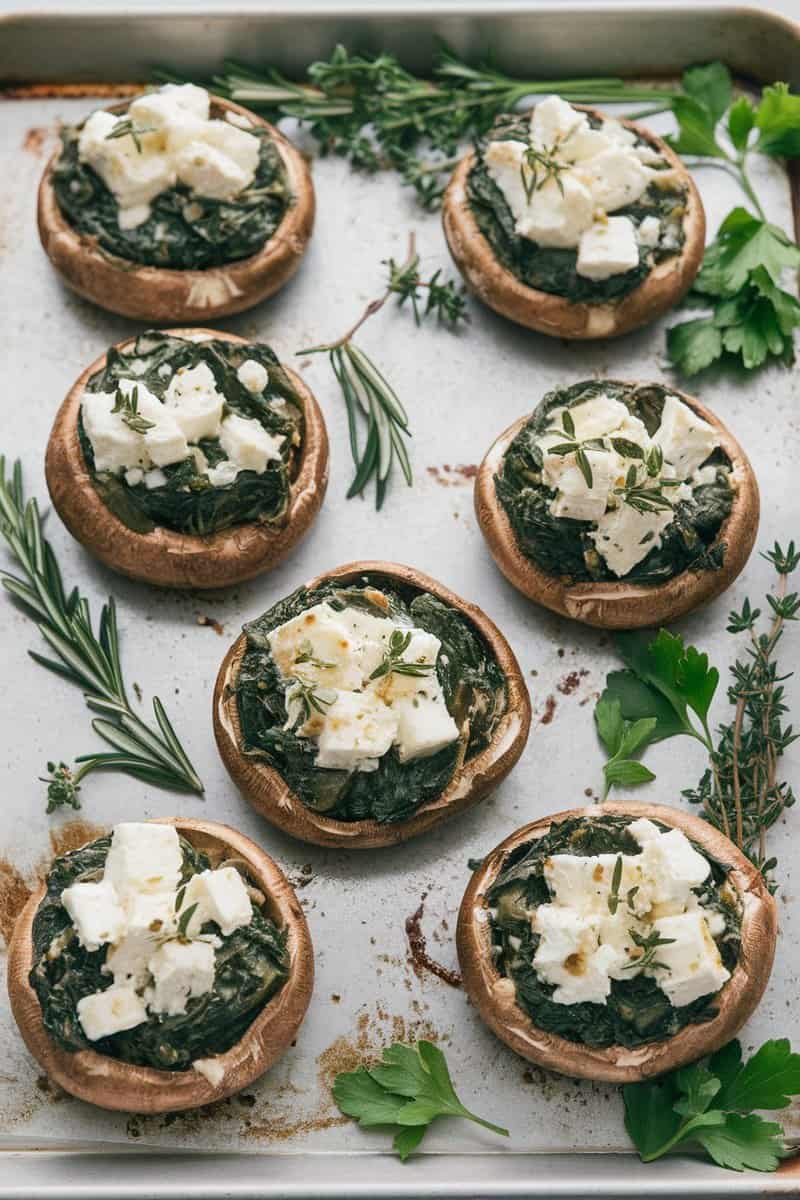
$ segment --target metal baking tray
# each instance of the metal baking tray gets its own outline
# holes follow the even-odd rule
[[[77,690],[42,672],[25,654],[38,638],[31,622],[3,600],[0,615],[5,685],[0,691],[5,766],[0,844],[0,927],[4,927],[54,850],[118,821],[180,811],[229,821],[266,847],[299,885],[317,953],[317,992],[295,1048],[247,1094],[198,1112],[154,1119],[108,1113],[53,1093],[26,1052],[5,1004],[0,1005],[0,1197],[610,1196],[799,1193],[792,1163],[775,1175],[735,1175],[684,1156],[644,1168],[629,1151],[618,1089],[550,1075],[529,1066],[492,1037],[457,990],[414,961],[405,924],[416,912],[432,958],[455,968],[454,923],[471,856],[479,856],[522,822],[582,801],[598,787],[601,763],[591,709],[614,657],[607,636],[561,620],[523,600],[495,570],[473,519],[471,476],[493,437],[552,387],[593,375],[667,380],[663,321],[614,343],[567,344],[518,329],[471,302],[472,325],[462,336],[433,328],[415,332],[409,312],[384,311],[360,335],[410,408],[416,481],[412,491],[396,485],[379,515],[368,501],[344,501],[351,468],[342,403],[326,361],[311,359],[304,375],[324,407],[332,442],[332,481],[322,514],[304,544],[272,574],[223,595],[172,594],[126,582],[92,561],[52,516],[47,524],[69,582],[79,580],[96,605],[111,590],[117,596],[127,677],[164,700],[207,787],[206,799],[177,798],[117,776],[90,778],[78,820],[46,817],[40,774],[47,758],[74,757],[94,744]],[[63,289],[39,246],[34,219],[36,186],[59,124],[96,108],[102,82],[146,79],[155,62],[203,73],[229,55],[296,73],[335,44],[395,51],[417,72],[429,67],[438,37],[476,58],[492,49],[501,65],[529,76],[572,73],[677,74],[687,63],[720,58],[751,79],[800,81],[800,28],[761,9],[730,6],[487,3],[371,4],[342,11],[325,4],[273,3],[269,12],[237,11],[230,5],[129,13],[109,4],[79,15],[65,12],[7,16],[0,26],[0,76],[7,84],[0,152],[0,332],[4,391],[2,449],[22,458],[29,492],[44,499],[43,452],[55,409],[84,365],[136,326],[87,304]],[[528,677],[536,716],[526,753],[496,794],[473,811],[412,843],[372,854],[310,848],[281,835],[254,814],[229,782],[213,745],[210,694],[221,656],[241,625],[315,573],[355,557],[396,559],[426,570],[484,608],[509,638]],[[393,176],[364,177],[334,158],[314,162],[319,223],[300,274],[276,297],[223,327],[270,342],[281,357],[339,333],[382,285],[381,259],[401,256],[413,228],[427,269],[451,269],[437,215],[425,215]],[[382,1135],[367,1135],[339,1116],[328,1091],[334,1074],[393,1039],[438,1036],[466,1104],[513,1130],[508,1143],[455,1123],[438,1125],[425,1140],[425,1152],[401,1167]],[[778,368],[748,379],[708,373],[695,387],[721,415],[752,456],[764,497],[760,549],[797,531],[800,446],[796,375]],[[793,814],[769,835],[779,862],[782,937],[771,985],[742,1039],[749,1048],[772,1036],[797,1034],[800,865],[792,851]],[[758,603],[772,579],[769,566],[756,554],[731,592],[681,623],[681,630],[724,666],[733,651],[724,616],[748,594]],[[647,752],[658,778],[648,798],[674,804],[700,774],[702,758],[689,743]],[[770,218],[791,229],[792,186],[778,163],[758,161],[756,183]],[[723,171],[697,172],[712,228],[740,197]],[[798,666],[798,634],[790,629],[784,646],[787,666]],[[800,1133],[800,1111],[786,1120],[790,1133]],[[197,617],[221,622],[223,637]]]

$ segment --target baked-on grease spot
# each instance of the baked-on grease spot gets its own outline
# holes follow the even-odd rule
[[[36,157],[40,157],[45,144],[51,133],[50,129],[46,127],[39,127],[35,126],[28,129],[23,140],[22,147],[24,151]]]
[[[577,670],[573,670],[561,678],[556,686],[558,691],[564,695],[571,695],[579,688],[581,681],[589,675],[589,671],[584,668]]]
[[[198,626],[211,628],[219,636],[224,636],[224,626],[216,619],[204,614],[197,614],[196,621]]]
[[[21,874],[13,864],[4,858],[0,858],[0,934],[8,946],[18,916],[24,907],[31,893],[31,889]]]
[[[455,465],[445,464],[441,467],[431,466],[426,468],[427,472],[434,480],[438,484],[443,487],[460,486],[467,484],[476,478],[478,473],[478,466],[474,464],[465,464]]]
[[[409,950],[408,960],[416,975],[421,978],[424,971],[428,971],[452,987],[457,988],[461,987],[462,980],[458,972],[439,963],[428,954],[426,938],[421,925],[427,892],[421,895],[419,906],[405,921],[405,927]]]
[[[556,698],[551,694],[546,697],[544,711],[539,722],[542,725],[548,725],[552,722],[557,706]]]

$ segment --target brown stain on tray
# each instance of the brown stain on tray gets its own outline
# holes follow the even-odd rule
[[[45,144],[51,135],[52,131],[47,127],[31,127],[26,133],[22,143],[22,147],[24,151],[36,157],[41,157]]]
[[[54,858],[75,850],[110,833],[109,828],[80,819],[76,819],[51,829],[49,836]],[[47,862],[47,870],[51,863]]]
[[[31,888],[13,863],[4,858],[0,858],[0,933],[7,947],[10,940],[17,918],[25,905],[31,893]]]
[[[460,974],[455,970],[446,967],[431,957],[427,950],[427,940],[422,928],[422,921],[427,891],[421,896],[419,905],[415,912],[405,919],[405,928],[409,950],[408,961],[418,978],[422,978],[423,972],[427,971],[453,988],[460,988],[462,982]]]

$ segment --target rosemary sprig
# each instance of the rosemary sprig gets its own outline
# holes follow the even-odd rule
[[[325,661],[315,656],[313,646],[310,640],[306,639],[300,643],[299,650],[295,657],[295,665],[309,664],[320,669],[335,669],[335,663]]]
[[[22,577],[0,570],[3,586],[34,620],[55,658],[29,651],[35,662],[82,688],[88,708],[101,715],[92,721],[92,729],[113,748],[113,752],[95,752],[78,757],[75,770],[63,763],[48,762],[48,812],[65,804],[77,809],[82,780],[94,770],[117,770],[159,787],[202,795],[204,787],[179,742],[159,698],[153,700],[156,728],[147,725],[135,714],[127,698],[120,657],[115,605],[113,597],[103,606],[97,634],[93,628],[88,600],[75,588],[67,595],[54,551],[42,531],[42,521],[35,498],[25,501],[21,465],[16,461],[10,478],[6,477],[6,460],[0,455],[0,531],[22,573]]]
[[[132,119],[127,118],[117,122],[113,129],[106,135],[105,140],[116,140],[130,135],[134,142],[138,153],[142,154],[142,145],[140,139],[142,135],[148,133],[157,131],[155,126],[136,126]]]
[[[155,423],[147,420],[139,414],[138,409],[139,396],[138,387],[134,386],[126,395],[121,388],[117,389],[112,413],[119,413],[125,424],[133,431],[143,435],[147,430],[155,427]]]
[[[294,675],[290,679],[286,694],[287,704],[292,705],[297,705],[298,709],[294,725],[302,724],[309,720],[313,711],[324,716],[335,700],[335,694],[317,690],[317,684],[313,681],[306,680],[301,675]]]
[[[407,676],[420,677],[430,674],[435,668],[435,663],[409,662],[404,660],[403,655],[411,643],[411,632],[404,633],[400,630],[394,630],[390,637],[388,649],[385,653],[382,661],[369,677],[371,681],[393,673]]]
[[[426,282],[418,276],[419,258],[412,232],[406,261],[399,265],[388,259],[389,279],[383,295],[371,301],[354,325],[336,341],[299,351],[298,355],[327,353],[346,404],[351,452],[356,470],[347,495],[348,499],[361,494],[372,478],[376,480],[376,508],[380,509],[384,500],[392,467],[396,458],[408,486],[412,485],[413,475],[404,437],[411,437],[406,410],[394,390],[373,361],[352,340],[365,322],[381,310],[392,295],[397,295],[399,304],[411,299],[417,325],[432,311],[452,326],[467,318],[463,299],[452,284],[440,284],[438,271]],[[419,309],[417,289],[421,287],[428,287],[428,299],[424,312]],[[367,427],[366,438],[362,447],[359,440],[358,426],[365,418]]]
[[[677,940],[673,938],[663,938],[655,928],[648,934],[641,934],[631,927],[628,932],[635,945],[642,950],[642,954],[624,966],[623,971],[635,968],[668,969],[666,965],[655,958],[656,954],[659,947],[673,943]]]
[[[524,156],[524,161],[520,168],[521,180],[527,201],[530,205],[534,192],[542,189],[550,179],[555,181],[562,196],[564,195],[564,187],[561,175],[567,165],[557,157],[558,141],[552,146],[539,150],[531,145],[527,147]]]
[[[443,47],[431,80],[413,76],[391,54],[352,55],[340,44],[328,59],[310,64],[307,83],[293,83],[268,66],[262,73],[229,62],[211,84],[213,90],[275,120],[289,116],[307,124],[322,153],[332,152],[346,157],[355,168],[370,171],[392,168],[414,189],[423,207],[437,208],[461,143],[487,131],[498,113],[513,111],[524,98],[556,92],[574,103],[654,102],[657,112],[668,106],[676,93],[652,87],[630,85],[618,77],[596,77],[553,80],[517,80],[486,64],[474,68]],[[159,78],[176,78],[160,71]]]

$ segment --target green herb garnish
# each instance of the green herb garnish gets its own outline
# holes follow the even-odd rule
[[[663,490],[680,487],[680,480],[659,480],[650,484],[639,482],[636,465],[631,465],[628,469],[624,485],[613,489],[613,494],[620,497],[620,501],[640,513],[650,513],[674,509],[674,504]]]
[[[113,140],[122,138],[130,135],[134,142],[138,153],[142,153],[141,135],[157,131],[155,126],[136,126],[131,118],[119,119],[113,129],[106,135],[105,140]]]
[[[778,761],[797,736],[785,723],[784,681],[790,676],[781,673],[775,655],[786,621],[798,620],[800,596],[788,592],[788,577],[800,563],[800,555],[793,542],[784,550],[777,544],[765,556],[779,574],[776,594],[767,595],[770,619],[766,632],[757,631],[761,612],[746,599],[740,611],[729,614],[727,632],[748,635],[746,655],[734,662],[728,697],[735,710],[733,720],[722,724],[713,736],[707,715],[719,681],[719,671],[708,664],[708,656],[662,628],[654,640],[649,633],[622,633],[614,640],[627,669],[611,672],[594,712],[598,733],[610,757],[603,768],[607,787],[636,785],[654,778],[654,774],[629,756],[655,742],[683,734],[698,740],[709,753],[709,765],[696,788],[682,793],[691,802],[702,806],[704,817],[720,829],[767,875],[775,866],[775,860],[766,858],[765,833],[796,800],[791,786],[778,778]]]
[[[353,338],[364,323],[381,309],[392,295],[398,295],[399,305],[411,298],[416,323],[433,311],[452,326],[467,318],[462,296],[453,285],[438,283],[439,271],[425,283],[418,276],[419,258],[412,233],[406,261],[398,266],[391,258],[386,264],[389,268],[389,282],[383,295],[369,303],[359,319],[343,336],[334,342],[299,351],[300,355],[327,353],[344,398],[347,412],[351,452],[356,470],[347,495],[348,499],[361,493],[374,476],[376,485],[376,508],[381,509],[393,464],[397,459],[408,486],[412,484],[413,476],[404,438],[410,436],[407,413],[394,390],[372,360],[353,343]],[[422,312],[418,305],[418,289],[428,288],[427,304]],[[368,426],[363,446],[359,445],[358,425],[365,418]]]
[[[618,908],[620,899],[619,894],[619,889],[621,884],[623,867],[623,860],[621,855],[618,855],[615,864],[612,880],[611,889],[607,901],[608,910],[611,915],[615,915]]]
[[[381,1063],[338,1074],[333,1085],[333,1096],[341,1111],[357,1120],[361,1127],[396,1126],[393,1146],[403,1161],[418,1147],[431,1123],[439,1116],[462,1117],[502,1136],[510,1136],[507,1130],[473,1114],[460,1102],[454,1090],[444,1054],[431,1042],[422,1040],[413,1045],[395,1044],[383,1050]]]
[[[111,413],[119,413],[125,424],[133,431],[140,434],[145,434],[147,430],[155,427],[155,423],[147,420],[139,414],[138,409],[139,396],[138,387],[134,386],[126,395],[119,386],[116,392],[114,405]]]
[[[372,673],[369,679],[374,680],[393,673],[407,676],[418,677],[427,675],[435,670],[435,663],[411,662],[405,661],[402,657],[410,644],[412,636],[410,632],[395,630],[390,636],[388,649],[385,653],[382,661]]]
[[[126,694],[120,657],[115,604],[111,597],[102,609],[97,634],[93,629],[88,600],[75,588],[67,595],[54,551],[42,531],[42,522],[35,498],[25,502],[21,465],[15,462],[11,478],[6,478],[4,457],[0,456],[0,532],[22,572],[23,577],[0,571],[4,588],[34,620],[55,658],[29,651],[34,661],[82,688],[88,708],[103,715],[92,720],[92,729],[113,748],[113,752],[95,752],[77,757],[74,771],[62,763],[48,763],[48,812],[65,805],[79,809],[81,781],[91,772],[99,769],[123,772],[145,782],[170,790],[202,794],[204,787],[182,747],[158,697],[152,699],[157,728],[147,725],[134,713]]]
[[[593,476],[590,462],[586,453],[586,449],[605,449],[602,437],[582,440],[577,439],[574,422],[569,410],[565,408],[562,417],[562,428],[554,426],[544,430],[549,434],[556,434],[565,440],[547,448],[547,453],[559,456],[574,454],[576,463],[580,470],[589,489],[593,487]]]
[[[626,970],[637,968],[643,970],[647,968],[652,969],[669,969],[667,965],[657,960],[656,955],[659,947],[674,943],[677,939],[661,937],[657,929],[652,930],[649,934],[642,934],[633,928],[629,928],[628,932],[634,944],[642,950],[642,954],[638,956],[621,969]]]
[[[335,663],[325,661],[314,655],[313,645],[310,640],[306,639],[300,643],[299,652],[295,657],[295,665],[301,665],[308,664],[320,669],[335,669],[336,665]]]
[[[298,716],[295,725],[308,721],[313,711],[324,716],[335,700],[335,695],[318,691],[316,683],[304,679],[300,676],[295,675],[290,678],[287,690],[287,702],[298,705]]]
[[[652,1162],[678,1146],[695,1143],[718,1165],[735,1170],[774,1171],[787,1152],[782,1125],[764,1120],[755,1110],[779,1110],[788,1106],[791,1097],[800,1094],[800,1054],[792,1053],[788,1039],[768,1041],[743,1064],[740,1043],[735,1039],[709,1058],[657,1078],[623,1087],[626,1129],[644,1162]]]

